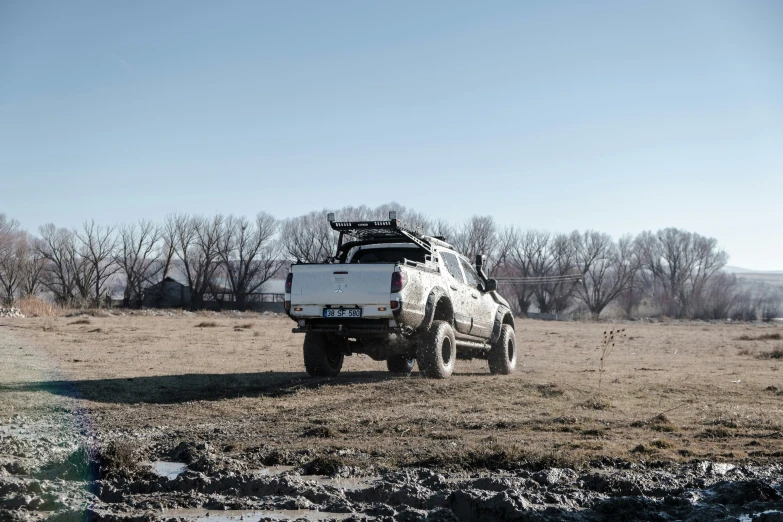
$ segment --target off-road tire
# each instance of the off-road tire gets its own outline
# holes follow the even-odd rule
[[[340,353],[339,348],[332,343],[327,334],[316,332],[309,332],[305,334],[303,348],[303,352],[305,367],[308,374],[314,377],[334,377],[338,375],[342,367],[344,359],[344,355]]]
[[[427,377],[436,378],[447,378],[452,374],[456,359],[456,346],[454,333],[452,327],[447,321],[433,321],[430,328],[421,336],[417,350],[417,360],[420,371]]]
[[[386,361],[389,372],[393,374],[405,376],[411,374],[416,361],[415,358],[411,358],[406,355],[392,355]]]
[[[517,363],[517,352],[515,334],[513,327],[508,324],[503,324],[500,333],[498,340],[492,344],[487,358],[490,372],[492,374],[508,375],[514,371]]]

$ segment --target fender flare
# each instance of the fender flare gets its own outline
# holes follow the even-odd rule
[[[425,312],[424,319],[417,330],[421,331],[425,331],[429,329],[433,322],[437,304],[440,300],[440,299],[444,297],[450,301],[449,295],[442,289],[438,287],[433,288],[428,297],[425,306]]]
[[[513,315],[509,309],[503,306],[499,306],[496,313],[494,322],[493,329],[490,340],[490,344],[494,344],[499,339],[501,331],[502,326],[504,323],[507,316],[512,327],[515,328],[514,320]]]

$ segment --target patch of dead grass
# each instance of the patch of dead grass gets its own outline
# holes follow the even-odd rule
[[[195,327],[200,328],[208,328],[217,327],[218,323],[214,321],[202,321],[195,325]]]
[[[776,346],[772,351],[763,352],[757,355],[757,358],[762,359],[783,359],[783,344]]]
[[[763,334],[753,337],[745,334],[740,336],[737,340],[746,341],[760,341],[779,340],[783,340],[783,336],[780,333],[776,332],[774,333],[767,333]]]
[[[57,317],[64,314],[64,310],[63,308],[38,298],[32,297],[28,297],[18,300],[15,304],[22,314],[29,318],[42,317]]]

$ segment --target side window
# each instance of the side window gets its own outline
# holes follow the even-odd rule
[[[460,263],[461,263],[467,284],[475,288],[478,287],[478,275],[473,268],[468,262],[463,259],[460,259]]]
[[[447,270],[454,279],[460,282],[464,282],[462,274],[459,267],[459,262],[457,258],[454,254],[446,252],[440,252],[442,260],[443,260]]]

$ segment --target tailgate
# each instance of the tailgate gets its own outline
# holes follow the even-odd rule
[[[395,269],[395,264],[328,264],[324,265],[294,265],[292,269],[293,277],[291,293],[291,306],[322,305],[357,305],[388,304],[391,291],[391,276]]]

